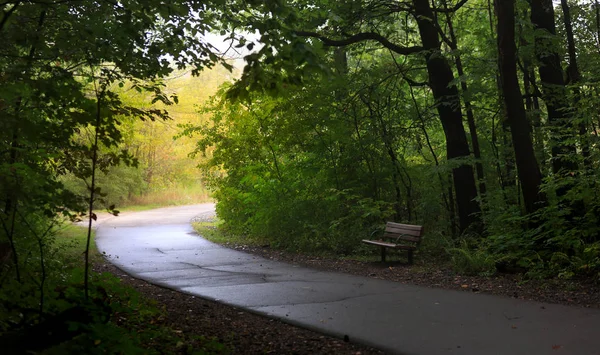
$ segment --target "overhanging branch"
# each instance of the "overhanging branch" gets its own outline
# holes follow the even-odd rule
[[[462,6],[466,4],[468,0],[460,0],[456,5],[451,8],[439,9],[433,9],[434,12],[445,13],[452,13],[458,11]]]
[[[393,43],[383,36],[373,32],[367,32],[361,33],[342,39],[332,39],[316,32],[304,31],[295,31],[296,36],[317,38],[322,41],[325,45],[337,47],[341,47],[364,41],[372,40],[378,42],[386,48],[398,54],[405,55],[414,54],[423,51],[423,47],[418,46],[406,47],[400,46]]]

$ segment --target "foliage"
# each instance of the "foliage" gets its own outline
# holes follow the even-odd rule
[[[491,273],[497,263],[501,271],[544,272],[544,276],[595,275],[594,249],[599,237],[597,163],[598,90],[593,89],[598,67],[596,38],[600,31],[589,23],[595,23],[596,9],[589,3],[569,2],[577,52],[580,81],[572,76],[575,61],[567,51],[567,19],[561,8],[553,8],[556,23],[539,21],[537,3],[517,1],[513,4],[516,17],[514,37],[507,39],[501,29],[497,2],[479,0],[466,2],[416,0],[391,8],[385,2],[344,3],[311,0],[284,4],[279,2],[256,5],[232,0],[229,10],[245,14],[241,17],[223,12],[222,31],[242,29],[259,35],[258,40],[244,39],[239,44],[254,52],[245,57],[247,64],[239,81],[225,87],[200,113],[212,119],[200,125],[184,125],[184,135],[198,135],[197,153],[207,157],[201,165],[207,185],[214,190],[218,214],[228,232],[269,240],[272,245],[293,249],[321,249],[343,254],[358,250],[359,240],[388,220],[426,225],[426,233],[436,236],[424,252],[441,257],[445,248],[461,270]],[[504,103],[500,86],[509,76],[498,68],[498,36],[516,45],[517,63],[514,76],[523,98]],[[482,227],[462,228],[465,190],[455,172],[464,165],[477,167],[477,198],[466,203],[482,207],[473,220],[482,220]],[[460,110],[465,122],[453,127],[443,116],[444,110]],[[419,22],[428,6],[431,11],[435,41]],[[464,129],[472,154],[458,155],[454,151]],[[517,118],[506,109],[520,104],[525,111],[521,130],[512,125]],[[457,88],[459,97],[438,97],[435,92],[440,86]],[[547,65],[550,57],[569,65],[566,75],[560,65]],[[527,145],[534,153],[523,158]],[[522,168],[535,167],[530,175]],[[243,37],[231,31],[230,38]],[[527,179],[539,173],[539,180]]]
[[[32,342],[14,343],[30,329],[45,322],[56,322],[58,316],[75,308],[92,318],[73,317],[69,330],[80,334],[64,343],[52,345],[51,339],[45,345],[42,339],[38,339],[39,345],[44,354],[58,354],[83,352],[91,354],[114,353],[140,354],[153,353],[177,353],[183,348],[187,348],[188,353],[228,353],[228,349],[211,339],[205,339],[201,337],[180,335],[164,322],[164,311],[157,308],[155,304],[143,298],[134,289],[122,285],[119,280],[109,274],[92,274],[92,286],[89,299],[84,299],[82,289],[81,250],[85,247],[86,233],[85,228],[69,225],[62,225],[57,227],[52,246],[48,248],[48,263],[46,267],[46,279],[43,288],[45,292],[43,314],[38,313],[39,298],[35,295],[41,287],[34,277],[39,277],[36,266],[32,265],[27,271],[32,276],[20,284],[13,279],[5,279],[0,292],[0,341],[6,346],[15,346],[15,352],[22,344],[27,346]],[[93,255],[94,261],[103,258],[94,250]],[[57,322],[53,330],[58,331],[59,327]]]
[[[447,253],[450,255],[452,266],[455,272],[464,275],[475,275],[488,276],[493,275],[496,271],[496,258],[483,248],[474,249],[473,246],[470,246],[468,241],[463,240],[458,247],[451,248],[447,249]]]
[[[100,147],[102,154],[115,154],[125,150],[131,157],[129,163],[122,162],[117,165],[107,166],[96,174],[96,184],[100,189],[102,199],[97,202],[97,208],[107,208],[112,205],[123,206],[150,204],[158,206],[195,203],[207,201],[209,197],[203,186],[200,173],[196,167],[198,162],[187,157],[196,142],[186,137],[174,138],[178,132],[178,125],[202,122],[206,119],[193,114],[195,106],[211,93],[216,92],[217,85],[227,78],[232,78],[234,74],[219,66],[203,72],[197,78],[191,75],[190,70],[176,71],[164,80],[163,91],[171,93],[176,92],[178,100],[177,105],[166,105],[159,102],[152,104],[152,93],[135,91],[130,82],[114,89],[126,105],[146,110],[165,110],[172,119],[166,120],[140,120],[135,117],[120,116],[118,126],[122,139],[114,148]],[[86,194],[90,181],[79,177],[72,173],[68,173],[59,177],[59,181],[63,183],[67,190],[81,196]],[[93,131],[82,128],[75,139],[82,142],[90,139]]]
[[[107,280],[88,279],[91,230],[80,252],[84,252],[85,260],[78,260],[85,270],[71,276],[84,279],[83,288],[64,272],[61,257],[54,248],[56,227],[65,219],[75,220],[86,214],[90,225],[96,217],[93,209],[103,202],[115,213],[114,205],[107,201],[124,192],[133,192],[142,185],[136,172],[138,160],[124,143],[126,139],[124,126],[135,121],[162,121],[170,119],[166,108],[179,100],[174,93],[165,91],[162,79],[177,69],[188,69],[195,74],[218,63],[230,67],[201,36],[215,25],[207,14],[221,2],[153,1],[134,1],[123,2],[34,2],[8,1],[1,5],[0,33],[3,43],[0,53],[0,174],[0,281],[2,285],[3,331],[10,329],[22,334],[42,327],[51,320],[74,316],[92,317],[94,325],[100,325],[95,314],[113,312],[95,304],[103,301],[102,288],[93,283]],[[147,101],[147,105],[127,101],[124,89],[136,91]],[[69,294],[65,299],[61,290],[66,287]],[[18,346],[32,345],[22,340]],[[82,185],[73,189],[77,179]],[[96,185],[98,176],[103,186]],[[65,329],[66,334],[77,329]],[[99,328],[107,332],[112,328]]]
[[[202,137],[197,151],[207,153],[208,161],[204,166],[206,183],[216,190],[214,196],[218,200],[217,211],[227,227],[236,232],[269,238],[274,244],[293,249],[326,249],[348,254],[355,248],[358,241],[371,232],[374,225],[383,223],[394,214],[407,221],[416,220],[413,202],[399,198],[413,193],[413,181],[405,162],[389,151],[398,143],[389,130],[411,131],[410,122],[393,122],[398,114],[392,106],[366,120],[358,121],[359,110],[368,112],[369,108],[358,101],[332,106],[314,100],[315,91],[291,89],[283,99],[263,97],[248,104],[223,102],[216,98],[206,110],[213,112],[212,122],[201,127],[187,126],[186,135],[201,131]],[[341,87],[355,84],[351,82],[331,82],[331,87],[313,86],[322,100],[329,98]],[[364,95],[372,94],[378,88],[368,86]],[[429,205],[430,210],[436,210],[435,205]],[[413,149],[408,147],[397,146],[401,149]],[[417,125],[412,131],[421,130]]]

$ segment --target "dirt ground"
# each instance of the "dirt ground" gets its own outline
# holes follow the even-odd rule
[[[567,280],[563,279],[543,280],[528,280],[519,274],[500,274],[488,277],[480,276],[465,276],[457,275],[447,266],[433,266],[415,256],[415,265],[407,265],[406,261],[401,261],[382,263],[378,261],[368,262],[302,255],[273,250],[267,247],[253,247],[242,245],[226,245],[231,248],[261,256],[265,258],[305,266],[322,270],[342,272],[355,275],[387,280],[408,284],[478,293],[484,293],[527,300],[591,308],[600,308],[600,282],[591,278]]]
[[[177,331],[186,334],[194,334],[216,339],[231,349],[233,354],[346,354],[360,355],[383,354],[381,351],[340,339],[328,336],[244,311],[240,309],[150,284],[144,281],[131,277],[108,262],[102,262],[95,265],[95,272],[109,272],[121,279],[122,283],[133,287],[146,297],[157,302],[158,306],[166,310],[166,315],[165,323]]]

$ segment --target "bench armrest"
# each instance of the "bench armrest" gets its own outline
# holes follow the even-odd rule
[[[400,244],[399,243],[403,236],[408,236],[404,234],[399,235],[398,237],[396,237],[395,242],[396,244]]]
[[[382,236],[382,239],[391,240],[393,240],[395,244],[404,244],[407,242],[412,242],[410,241],[406,241],[405,237],[406,238],[416,238],[415,236],[407,234],[398,234],[400,235],[388,236]],[[402,242],[405,241],[404,243]]]
[[[374,239],[374,236],[375,238],[377,234],[383,234],[384,230],[385,229],[378,228],[371,232],[370,235],[369,239]],[[382,239],[382,237],[378,237],[377,239]]]

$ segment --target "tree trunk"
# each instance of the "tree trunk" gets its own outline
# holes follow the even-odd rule
[[[538,96],[539,91],[535,83],[536,78],[535,73],[531,68],[530,63],[524,59],[522,71],[523,77],[523,82],[526,98],[526,109],[529,114],[529,121],[532,128],[532,136],[537,159],[540,164],[540,169],[546,171],[545,167],[543,163],[548,158],[545,156],[544,135],[542,131],[542,126],[539,101]]]
[[[494,0],[498,19],[497,26],[499,57],[499,65],[502,90],[506,110],[510,127],[515,154],[517,169],[522,188],[524,205],[527,213],[533,213],[545,203],[545,197],[540,191],[542,176],[535,155],[530,135],[530,129],[523,104],[517,73],[517,53],[515,41],[515,25],[514,0]]]
[[[448,62],[441,53],[437,27],[432,21],[434,15],[428,0],[413,0],[414,13],[418,26],[423,47],[426,52],[425,56],[429,78],[429,83],[432,90],[446,139],[448,160],[457,159],[467,159],[470,155],[468,142],[462,119],[458,90],[452,83],[454,79],[452,71]],[[462,161],[460,166],[453,169],[452,173],[456,195],[456,200],[459,218],[459,222],[461,233],[476,223],[478,231],[481,227],[480,221],[480,207],[477,201],[477,191],[472,166]]]
[[[532,130],[532,137],[534,146],[534,150],[542,172],[548,170],[543,162],[550,161],[546,155],[544,146],[545,142],[544,135],[542,131],[541,113],[539,101],[541,93],[536,83],[536,76],[531,56],[524,55],[521,62],[517,62],[522,72],[523,82],[525,93],[526,112],[528,113],[528,117]],[[518,25],[519,35],[519,43],[521,47],[525,47],[531,45],[524,34],[526,30],[520,20]],[[517,13],[517,9],[515,15],[522,19],[529,17],[527,8],[521,13]]]
[[[456,70],[458,75],[461,79],[461,89],[467,117],[467,121],[472,144],[473,154],[476,160],[475,164],[480,196],[483,200],[486,193],[486,187],[483,166],[481,160],[481,156],[479,142],[473,109],[470,99],[468,97],[468,86],[465,80],[462,79],[465,75],[461,57],[458,51],[458,43],[453,26],[452,17],[448,9],[447,2],[444,0],[444,7],[446,11],[446,20],[448,27],[450,36],[450,40],[448,44],[454,52]]]
[[[496,133],[496,127],[492,122],[492,146],[494,150],[494,155],[497,162],[496,167],[500,185],[503,195],[504,201],[510,205],[518,203],[518,199],[513,198],[512,191],[516,185],[514,152],[511,140],[507,138],[510,134],[506,110],[504,106],[504,98],[502,92],[502,88],[499,71],[495,71],[495,80],[497,91],[497,103],[499,111],[499,137]],[[490,39],[497,40],[496,34],[493,5],[491,0],[487,0],[488,21],[490,32]],[[500,149],[498,146],[498,138],[500,138],[502,143]],[[504,170],[499,161],[503,162]]]
[[[553,170],[554,174],[571,172],[577,170],[577,164],[568,158],[576,154],[575,144],[565,143],[574,132],[571,122],[570,114],[573,108],[569,105],[564,79],[564,75],[558,53],[552,49],[552,45],[546,36],[537,35],[535,39],[535,48],[536,56],[540,63],[539,68],[539,73],[542,89],[542,93],[548,112],[548,121],[552,129],[556,140],[552,146]],[[552,0],[531,0],[531,20],[536,31],[544,31],[552,36],[556,36],[556,30]],[[566,194],[569,187],[558,189],[559,196]]]
[[[561,0],[561,5],[563,12],[565,29],[567,37],[569,64],[567,68],[567,84],[573,84],[577,85],[581,79],[581,75],[578,67],[576,49],[570,12],[570,8],[566,0]],[[579,121],[579,131],[583,161],[586,168],[591,168],[590,152],[587,134],[587,127],[585,121]],[[573,90],[575,102],[578,103],[581,98],[581,93],[578,87],[576,85]]]

